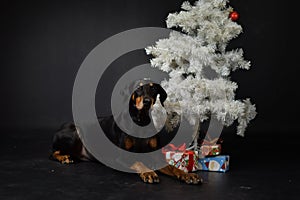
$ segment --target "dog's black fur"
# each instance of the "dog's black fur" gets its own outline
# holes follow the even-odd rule
[[[153,136],[148,138],[138,138],[127,134],[119,128],[113,116],[109,116],[107,117],[102,117],[98,118],[101,127],[106,135],[115,145],[128,151],[140,153],[153,151],[159,149],[167,144],[174,136],[174,134],[166,133],[166,129],[162,129],[160,132]],[[78,130],[73,122],[67,123],[61,126],[58,131],[54,134],[52,150],[50,158],[58,161],[62,163],[69,163],[81,161],[97,161],[87,150],[84,146],[79,136]],[[159,84],[151,83],[144,84],[140,83],[134,92],[130,97],[129,106],[129,113],[133,122],[140,126],[147,126],[151,121],[150,115],[149,111],[156,102],[156,99],[159,94],[160,103],[164,105],[167,95],[163,88]],[[166,169],[160,170],[164,173],[178,178],[188,183],[192,183],[196,184],[201,182],[201,179],[195,173],[190,175],[172,166],[168,166]],[[146,182],[158,182],[158,178],[155,172],[149,174],[149,172],[145,173],[141,172],[144,170],[146,171],[149,169],[142,163],[138,163],[134,165],[133,169],[140,172],[140,177]]]

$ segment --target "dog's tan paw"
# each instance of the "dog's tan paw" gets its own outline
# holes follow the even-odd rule
[[[160,181],[158,175],[153,171],[149,171],[151,172],[144,172],[140,174],[141,179],[146,183],[158,183]]]
[[[198,174],[194,173],[183,173],[185,174],[180,174],[178,177],[179,180],[183,181],[188,184],[202,184],[203,180]]]
[[[65,156],[61,156],[60,161],[62,164],[70,164],[74,162],[70,157],[69,155],[63,155]]]
[[[71,158],[71,156],[69,155],[61,155],[60,151],[56,151],[52,154],[52,158],[58,161],[63,164],[69,164],[74,162]]]

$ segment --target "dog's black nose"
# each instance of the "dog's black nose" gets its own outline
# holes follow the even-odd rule
[[[150,105],[151,103],[151,99],[149,98],[144,98],[143,103],[145,105]]]

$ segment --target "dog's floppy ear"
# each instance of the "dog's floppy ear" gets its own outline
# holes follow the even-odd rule
[[[160,84],[153,84],[157,92],[160,96],[159,99],[160,97],[160,101],[162,105],[163,107],[164,105],[164,101],[166,100],[167,96],[167,95],[166,91],[162,88]]]

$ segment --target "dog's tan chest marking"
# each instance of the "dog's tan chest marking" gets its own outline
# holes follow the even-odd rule
[[[134,144],[134,142],[131,138],[127,137],[124,139],[124,145],[126,150],[128,150],[132,148]]]
[[[148,140],[148,145],[153,149],[157,148],[157,139],[156,138],[152,138]]]

